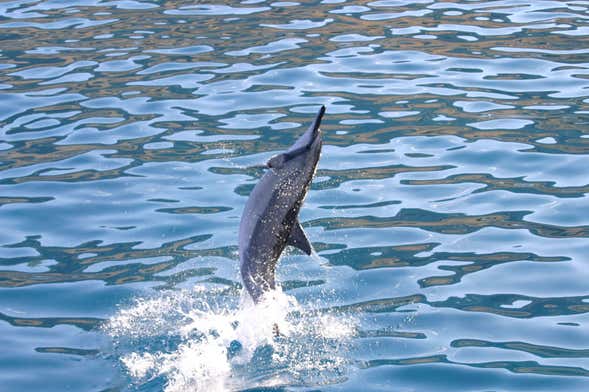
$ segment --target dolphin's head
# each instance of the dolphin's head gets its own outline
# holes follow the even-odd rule
[[[313,122],[304,134],[284,153],[274,156],[268,161],[267,166],[272,169],[277,173],[283,173],[286,175],[301,174],[305,177],[312,177],[320,155],[322,142],[320,127],[321,120],[325,112],[325,105],[321,107]]]
[[[304,134],[300,136],[298,140],[286,151],[286,154],[296,154],[298,151],[306,148],[309,149],[312,147],[318,147],[313,145],[313,144],[321,141],[321,137],[320,124],[323,116],[325,112],[325,106],[321,106],[317,115],[312,123]]]

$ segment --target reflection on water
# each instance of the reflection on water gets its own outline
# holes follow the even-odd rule
[[[298,386],[324,390],[483,390],[586,391],[589,363],[587,270],[584,266],[588,246],[589,84],[587,37],[589,33],[589,3],[582,1],[364,1],[271,2],[252,0],[223,4],[177,1],[14,0],[0,4],[0,219],[5,229],[0,231],[0,383],[8,390],[148,390],[205,388],[191,377],[197,364],[220,380],[218,387],[237,390],[271,385],[278,389]],[[246,196],[263,173],[260,163],[292,142],[321,103],[327,106],[322,160],[301,217],[322,262],[293,253],[284,256],[277,275],[293,302],[276,311],[301,328],[277,349],[285,361],[273,363],[261,340],[248,341],[261,351],[244,364],[227,361],[199,362],[198,350],[217,346],[198,346],[196,333],[208,321],[207,337],[231,352],[230,332],[215,337],[226,323],[186,314],[211,302],[235,318],[241,288],[237,268],[237,225]],[[118,329],[114,345],[107,327],[126,310],[138,312],[133,320],[167,327],[133,342],[130,329]],[[135,378],[133,355],[154,359],[149,376]],[[332,340],[320,320],[331,326],[354,326]],[[141,304],[165,303],[158,313],[140,312]],[[327,360],[335,349],[341,362],[331,368]],[[195,286],[204,288],[202,297],[187,294]],[[199,324],[178,332],[190,320]]]

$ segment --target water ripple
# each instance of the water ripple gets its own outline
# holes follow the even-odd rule
[[[206,385],[234,390],[298,388],[345,390],[490,390],[585,391],[589,371],[586,249],[588,245],[589,80],[586,38],[589,34],[587,2],[510,0],[439,2],[431,0],[323,1],[317,3],[245,1],[229,4],[126,0],[14,1],[0,3],[0,218],[6,230],[0,231],[0,330],[6,338],[0,361],[0,384],[10,391],[35,390],[184,390]],[[191,299],[190,306],[208,306],[207,297],[231,314],[242,290],[237,265],[237,228],[244,200],[263,173],[262,163],[289,145],[321,104],[327,105],[322,159],[300,218],[323,262],[292,252],[283,257],[277,278],[300,306],[288,315],[294,325],[322,322],[281,343],[279,365],[262,346],[247,366],[210,361],[194,383],[194,369],[182,367],[184,355],[196,355],[195,336],[170,333],[140,336],[134,345],[112,344],[103,329],[124,308],[141,313],[141,305],[168,303],[144,328],[165,324],[170,332],[183,327],[172,317],[189,309],[178,289],[201,288],[203,295]],[[138,347],[147,348],[142,357],[174,369],[148,380],[132,380],[141,363],[132,361]],[[126,373],[120,361],[135,364]]]

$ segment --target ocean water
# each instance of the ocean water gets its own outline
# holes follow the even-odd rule
[[[269,1],[213,2],[113,0],[15,0],[0,4],[0,391],[589,391],[589,1],[496,1]],[[317,174],[301,212],[301,221],[318,254],[311,258],[291,249],[283,255],[277,273],[282,289],[256,308],[243,295],[238,271],[237,228],[246,197],[263,172],[259,165],[291,144],[308,125],[321,104],[328,108],[323,122],[324,146]],[[274,338],[273,325],[278,324],[282,336]]]

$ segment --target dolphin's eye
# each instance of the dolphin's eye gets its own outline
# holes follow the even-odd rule
[[[268,166],[266,167],[277,169],[281,168],[284,164],[286,160],[286,158],[285,154],[280,154],[275,156],[269,159],[266,165]]]

